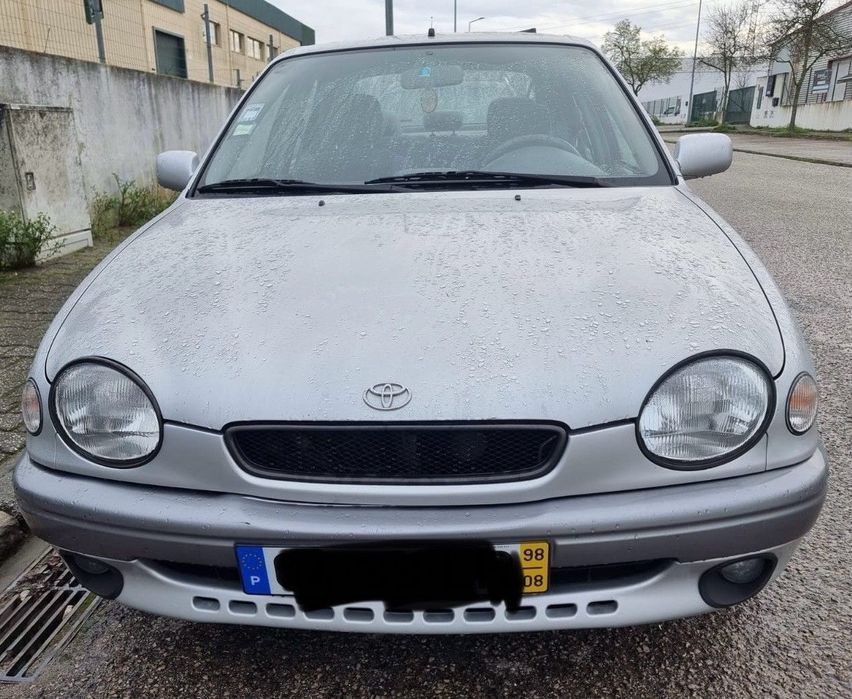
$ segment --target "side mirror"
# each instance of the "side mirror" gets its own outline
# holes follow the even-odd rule
[[[173,150],[161,153],[157,157],[157,178],[160,185],[165,188],[181,192],[189,182],[199,163],[197,153],[190,151]]]
[[[731,166],[733,153],[732,142],[727,135],[716,133],[699,133],[685,135],[679,138],[675,147],[674,156],[680,168],[682,176],[686,179],[701,178],[726,171]]]

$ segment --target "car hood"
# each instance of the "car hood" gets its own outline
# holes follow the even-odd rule
[[[424,193],[328,197],[322,206],[316,197],[187,199],[137,237],[98,270],[58,331],[46,360],[50,378],[67,362],[85,356],[106,356],[134,370],[152,388],[165,419],[216,429],[234,421],[550,419],[565,422],[573,429],[636,417],[649,388],[674,364],[705,351],[732,350],[752,354],[776,374],[784,364],[783,346],[773,313],[749,266],[717,225],[674,187],[548,190],[506,191]],[[411,403],[396,412],[378,412],[363,402],[366,387],[385,382],[401,383],[411,390]]]

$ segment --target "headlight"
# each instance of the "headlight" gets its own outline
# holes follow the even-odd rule
[[[25,427],[30,434],[37,435],[41,431],[42,421],[42,412],[40,395],[37,387],[33,379],[28,379],[23,390],[21,405],[21,410]]]
[[[774,399],[773,386],[765,371],[751,360],[735,356],[719,356],[698,359],[669,373],[650,393],[641,412],[637,426],[640,443],[652,459],[672,467],[685,469],[706,467],[731,459],[748,449],[762,436]]]
[[[161,418],[150,391],[132,373],[116,364],[102,360],[86,360],[66,366],[58,375],[51,392],[51,410],[59,432],[70,446],[87,457],[114,466],[135,466],[153,456],[161,443]]]
[[[812,376],[806,373],[802,373],[793,382],[788,398],[786,411],[788,428],[795,434],[800,435],[808,431],[813,425],[816,419],[818,406],[818,395],[816,382]]]

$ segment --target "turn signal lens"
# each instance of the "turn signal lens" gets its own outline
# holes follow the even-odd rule
[[[31,434],[35,435],[40,432],[42,424],[42,413],[40,397],[38,389],[32,379],[28,379],[24,387],[22,397],[21,408],[24,424],[27,431]]]
[[[810,374],[803,373],[794,380],[787,402],[787,421],[789,429],[795,434],[802,434],[806,432],[813,426],[816,419],[818,408],[818,394],[816,382]]]

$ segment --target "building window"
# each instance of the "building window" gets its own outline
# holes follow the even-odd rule
[[[185,5],[184,0],[151,0],[155,3],[169,8],[177,12],[184,13],[185,11]]]
[[[770,75],[767,80],[767,84],[765,94],[768,98],[774,96],[774,90],[775,88],[777,75]]]
[[[247,55],[252,58],[259,60],[264,60],[264,44],[256,39],[249,37],[247,40]]]
[[[156,67],[158,73],[183,78],[187,78],[187,66],[184,42],[182,37],[158,30],[154,30],[154,36]]]
[[[209,22],[210,32],[210,43],[215,46],[221,46],[221,28],[219,23],[211,21]],[[206,44],[207,40],[206,31],[206,26],[204,21],[202,21],[201,30],[202,39]]]
[[[830,66],[835,67],[835,82],[831,94],[831,101],[840,101],[847,99],[846,94],[850,91],[846,86],[852,83],[852,58],[847,58],[842,60],[833,62]]]
[[[244,53],[244,35],[240,33],[233,30],[229,30],[230,42],[230,48],[232,52],[239,53]]]

